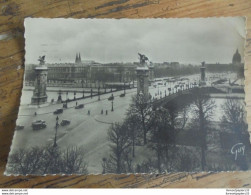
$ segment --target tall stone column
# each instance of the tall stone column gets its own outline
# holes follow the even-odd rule
[[[205,62],[202,62],[202,66],[200,68],[201,74],[201,78],[200,85],[205,85],[206,83],[205,75],[206,77],[205,73],[206,67],[205,66]]]
[[[34,71],[35,71],[36,78],[35,79],[33,95],[31,99],[31,104],[34,105],[39,105],[47,103],[47,99],[48,97],[46,93],[47,81],[48,68],[44,65],[44,56],[41,62],[40,60],[40,65],[36,67]],[[40,59],[41,61],[41,58]]]
[[[153,66],[149,66],[149,79],[152,83],[154,79],[154,67]]]
[[[148,67],[137,67],[136,72],[137,70],[137,95],[142,94],[146,97],[148,97],[149,93],[149,71]]]
[[[149,61],[147,57],[143,54],[138,53],[140,62],[140,66],[136,68],[137,74],[137,94],[140,95],[144,95],[147,99],[149,95],[149,69],[146,62]]]

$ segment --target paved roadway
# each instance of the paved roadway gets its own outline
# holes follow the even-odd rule
[[[71,121],[70,125],[64,127],[60,126],[58,129],[57,140],[58,145],[61,147],[72,145],[83,145],[86,151],[86,156],[85,158],[89,163],[88,169],[90,173],[101,173],[101,163],[102,157],[108,156],[109,148],[109,144],[107,140],[107,132],[112,122],[118,122],[122,121],[131,101],[131,97],[136,94],[136,89],[126,90],[126,97],[118,97],[124,91],[113,92],[115,97],[114,102],[114,112],[111,112],[111,101],[108,101],[108,97],[112,94],[107,94],[101,95],[101,99],[99,102],[97,95],[96,97],[79,100],[77,104],[83,104],[86,106],[82,109],[75,110],[76,101],[68,103],[68,108],[63,113],[59,115],[59,124],[63,118]],[[12,147],[13,151],[19,148],[37,146],[52,143],[55,135],[56,116],[52,113],[58,108],[62,108],[62,104],[54,104],[36,109],[26,105],[20,107],[19,116],[17,122],[18,125],[23,125],[26,127],[22,130],[16,131]],[[160,98],[161,94],[155,96],[160,90],[163,96],[168,92],[167,88],[171,86],[172,87],[179,83],[168,83],[167,86],[162,85],[155,88],[153,87],[149,87],[149,93],[156,98]],[[38,120],[38,119],[46,121],[47,126],[44,130],[33,131],[31,125],[32,121]],[[104,115],[100,114],[102,109],[104,110]],[[196,80],[198,79],[198,75],[192,79]],[[105,115],[105,110],[108,110],[108,115]],[[38,116],[33,116],[36,110]],[[90,115],[86,114],[90,109]],[[181,81],[186,83],[189,81]]]

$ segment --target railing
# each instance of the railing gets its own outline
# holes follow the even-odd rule
[[[172,100],[181,95],[188,94],[196,88],[199,88],[195,86],[190,88],[177,91],[174,93],[170,93],[162,98],[158,99],[155,100],[154,98],[152,102],[154,105],[161,104],[164,102],[168,102]]]

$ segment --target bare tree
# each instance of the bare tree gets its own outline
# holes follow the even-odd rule
[[[143,134],[144,146],[147,142],[147,132],[148,132],[150,127],[148,126],[152,109],[152,105],[150,104],[150,100],[148,96],[141,95],[137,95],[132,97],[132,102],[127,113],[128,116],[134,116],[138,118],[140,120],[137,122],[141,124],[141,129],[143,130]]]
[[[25,149],[21,149],[14,153],[9,156],[9,160],[7,169],[9,173],[10,172],[16,174],[23,174],[21,175],[33,174],[37,173],[38,170],[42,170],[41,156],[43,155],[43,149],[42,149],[39,147],[32,147],[27,153],[27,150]]]
[[[86,174],[87,172],[87,164],[84,160],[84,156],[85,152],[83,148],[84,147],[68,146],[63,152],[62,150],[61,159],[61,171],[66,174]]]
[[[199,134],[198,140],[199,139],[200,139],[201,157],[201,167],[203,172],[205,170],[206,162],[206,155],[205,153],[207,149],[207,142],[206,137],[207,139],[207,133],[209,126],[213,113],[214,110],[216,106],[214,101],[205,93],[202,92],[198,90],[194,93],[194,97],[193,110],[194,116],[192,122],[192,127],[198,130]]]
[[[43,164],[43,174],[52,173],[57,174],[61,172],[61,168],[60,163],[61,160],[59,147],[54,147],[51,145],[47,145],[42,149],[44,150],[43,155],[41,159],[41,163]]]
[[[27,175],[28,174],[79,174],[79,173],[83,174],[87,174],[87,164],[84,160],[84,155],[83,148],[74,146],[69,147],[64,150],[57,147],[54,147],[50,145],[39,147],[34,147],[30,149],[21,149],[17,151],[10,155],[7,170],[8,173]]]
[[[223,106],[222,107],[224,114],[221,121],[222,123],[222,127],[231,131],[236,134],[240,135],[247,132],[247,125],[245,121],[245,112],[244,105],[240,100],[234,99],[227,99],[227,100]]]
[[[228,99],[222,107],[224,114],[221,121],[221,127],[225,130],[230,131],[233,136],[233,140],[237,143],[246,143],[248,142],[244,140],[248,140],[249,144],[250,144],[248,137],[249,137],[248,129],[248,125],[245,121],[245,114],[244,103],[237,99]],[[246,155],[242,155],[244,156],[239,156],[239,158],[235,160],[236,164],[243,170],[246,170],[248,167],[247,158],[246,160]]]
[[[111,153],[109,158],[106,163],[107,163],[107,171],[109,172],[113,172],[117,173],[126,172],[125,167],[125,161],[128,160],[128,156],[127,156],[130,151],[129,150],[130,143],[129,136],[126,126],[127,125],[116,123],[110,127],[110,128],[108,132],[108,138],[111,143],[110,147],[111,149]]]
[[[167,169],[169,163],[172,159],[169,158],[169,150],[172,149],[174,150],[176,146],[176,138],[178,134],[185,126],[186,120],[187,122],[186,112],[184,111],[182,112],[182,116],[180,117],[178,113],[177,108],[169,105],[170,106],[165,107],[161,107],[156,109],[151,113],[153,113],[151,117],[150,123],[151,129],[150,128],[151,136],[151,141],[148,145],[156,152],[157,160],[157,168],[160,173],[162,170],[162,168]]]
[[[127,128],[130,141],[132,148],[132,156],[134,159],[135,155],[135,148],[136,142],[138,139],[139,136],[140,138],[141,132],[142,132],[140,122],[139,124],[140,119],[138,115],[127,115],[127,117],[124,122],[124,124],[126,127]]]

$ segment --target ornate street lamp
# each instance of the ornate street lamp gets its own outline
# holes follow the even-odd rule
[[[76,98],[76,91],[74,91],[74,101]]]
[[[54,145],[52,146],[56,147],[57,145],[56,141],[57,143],[57,130],[59,125],[58,122],[59,118],[57,115],[56,120],[56,128],[54,140]]]
[[[112,105],[111,111],[113,112],[114,110],[113,103],[113,99],[111,103]]]
[[[98,99],[100,102],[100,87],[98,87]]]

